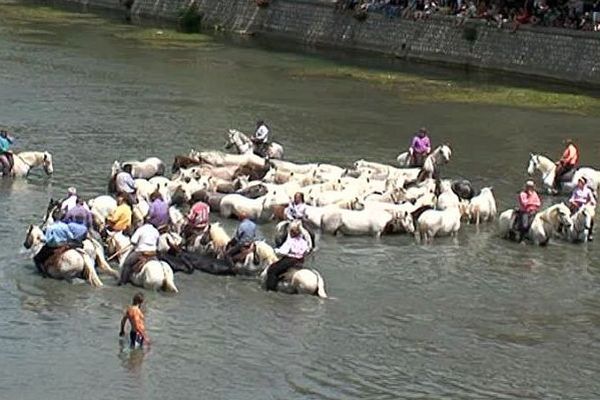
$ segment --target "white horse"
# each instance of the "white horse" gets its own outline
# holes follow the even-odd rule
[[[257,221],[269,219],[273,213],[271,207],[276,204],[277,198],[277,194],[274,192],[255,199],[250,199],[244,196],[237,194],[228,194],[223,197],[220,204],[220,215],[225,218],[238,217],[243,214],[245,214],[249,218]]]
[[[111,177],[115,176],[122,171],[123,167],[127,165],[131,165],[132,169],[131,175],[135,178],[149,179],[158,175],[164,175],[165,167],[163,161],[156,157],[150,157],[142,161],[128,161],[121,163],[115,160],[112,166]]]
[[[321,224],[321,231],[335,235],[339,233],[346,235],[371,235],[379,238],[382,234],[402,231],[413,232],[414,228],[411,215],[407,212],[400,214],[396,214],[379,209],[366,209],[359,211],[331,208],[325,208],[322,215]]]
[[[436,207],[436,209],[440,210],[444,210],[453,207],[458,207],[460,202],[459,198],[453,191],[451,187],[451,183],[445,180],[440,183],[441,188],[441,192],[438,197]]]
[[[187,250],[191,252],[194,251],[201,250],[205,253],[213,256],[221,260],[224,256],[227,244],[232,240],[220,223],[214,222],[209,225],[203,233],[195,238],[192,243],[187,243]]]
[[[49,176],[53,174],[53,162],[52,155],[46,151],[42,152],[30,151],[18,153],[13,153],[13,160],[14,164],[11,173],[11,177],[26,177],[33,168],[42,166],[46,174]]]
[[[93,260],[84,249],[71,249],[61,254],[56,265],[50,265],[47,269],[48,276],[57,279],[62,279],[71,280],[75,278],[84,278],[92,287],[100,287],[104,285],[96,273]],[[30,225],[26,235],[24,247],[31,250],[33,255],[37,255],[44,245],[45,238],[42,230],[38,226]]]
[[[595,207],[591,205],[586,205],[581,207],[572,217],[573,221],[573,225],[569,231],[568,240],[575,242],[586,242],[589,240],[592,233],[593,222],[595,215]]]
[[[467,214],[469,218],[469,221],[474,222],[477,226],[481,222],[491,221],[495,218],[497,211],[496,201],[491,187],[486,187],[481,190],[480,194],[472,198],[468,204],[468,210]]]
[[[420,215],[417,221],[417,228],[415,231],[415,238],[424,243],[431,243],[434,237],[448,235],[455,237],[459,230],[461,225],[461,212],[459,206],[458,205],[442,210],[426,210]]]
[[[161,290],[177,293],[178,289],[175,285],[173,272],[170,266],[164,261],[151,260],[145,263],[139,272],[131,274],[130,280],[133,285],[152,290]],[[121,268],[125,260],[132,250],[131,240],[120,232],[109,234],[107,241],[107,246],[110,253],[117,257]]]
[[[266,160],[252,153],[234,155],[236,154],[230,154],[218,151],[212,151],[198,152],[194,150],[190,150],[190,158],[195,159],[203,163],[209,164],[213,166],[224,166],[233,165],[242,166],[246,165],[261,168],[265,167]]]
[[[548,193],[553,193],[556,165],[551,159],[540,154],[536,154],[530,153],[529,164],[528,162],[527,172],[531,177],[536,171],[541,173],[543,184]],[[600,187],[600,171],[587,167],[582,167],[577,169],[569,181],[562,181],[560,187],[561,191],[567,193],[572,191],[581,177],[585,177],[588,181],[588,186],[597,192]]]
[[[300,269],[292,268],[281,278],[277,290],[289,293],[293,293],[315,295],[321,298],[327,298],[324,279],[319,272],[314,269]],[[273,248],[263,241],[258,241],[254,243],[253,263],[263,266],[260,277],[264,286],[266,279],[268,270],[272,264],[279,260]]]
[[[239,154],[243,154],[254,153],[254,144],[247,135],[239,131],[234,129],[230,129],[228,133],[228,140],[226,146],[227,150],[228,149],[234,146]],[[270,142],[267,149],[267,154],[266,154],[269,159],[282,159],[284,152],[283,147],[279,144],[275,142]]]
[[[94,224],[98,231],[102,231],[105,225],[106,218],[117,208],[117,201],[113,197],[106,195],[102,195],[88,200],[88,207],[89,207],[93,217]]]
[[[553,236],[564,236],[564,232],[570,230],[573,224],[569,208],[563,202],[549,207],[547,209],[536,214],[527,233],[527,237],[535,244],[540,245],[546,245]],[[511,233],[515,224],[516,212],[514,209],[508,209],[500,214],[498,221],[500,236],[507,238],[511,238]]]

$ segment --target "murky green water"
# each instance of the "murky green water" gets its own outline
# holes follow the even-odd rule
[[[366,70],[316,55],[304,55],[208,37],[181,40],[171,32],[125,26],[111,19],[0,5],[0,123],[16,131],[18,149],[46,149],[54,153],[56,175],[49,180],[38,174],[25,181],[0,183],[0,356],[4,367],[0,379],[0,399],[95,399],[118,398],[162,399],[421,398],[479,399],[486,398],[599,398],[600,261],[596,243],[584,246],[556,243],[544,249],[513,245],[496,237],[492,226],[463,228],[457,245],[446,239],[428,247],[417,246],[410,237],[362,238],[323,238],[315,263],[327,280],[332,300],[264,293],[254,281],[197,274],[176,277],[181,293],[176,296],[148,293],[147,322],[153,345],[147,354],[121,352],[117,336],[120,313],[136,289],[115,287],[108,277],[102,290],[40,278],[20,250],[26,225],[39,220],[49,197],[60,195],[73,184],[86,196],[103,193],[112,160],[155,155],[167,160],[190,149],[221,148],[228,127],[250,130],[257,117],[267,119],[292,160],[325,160],[345,165],[360,158],[391,162],[407,144],[416,126],[428,125],[435,141],[450,141],[455,157],[443,174],[471,178],[476,185],[494,185],[501,209],[509,207],[522,181],[529,151],[558,152],[563,136],[578,138],[584,162],[597,165],[600,142],[598,100],[587,94],[564,95],[541,89],[512,88],[422,66],[408,66],[382,81],[380,70]],[[503,94],[490,101],[491,90]]]

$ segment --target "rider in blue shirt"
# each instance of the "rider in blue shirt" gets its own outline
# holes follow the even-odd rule
[[[224,258],[229,261],[232,265],[235,264],[236,257],[255,242],[256,237],[257,227],[253,221],[249,219],[247,214],[243,213],[240,213],[239,218],[242,220],[238,227],[234,236],[227,246],[227,250]]]
[[[61,221],[58,221],[47,227],[44,233],[45,239],[45,244],[39,252],[35,255],[34,260],[36,266],[38,270],[42,275],[47,276],[47,270],[45,264],[46,262],[54,253],[58,249],[65,246],[74,247],[81,247],[81,243],[76,241],[75,237],[67,224]]]
[[[0,130],[0,157],[1,171],[4,176],[8,176],[10,173],[12,167],[10,146],[13,144],[14,138],[10,136],[6,130]]]

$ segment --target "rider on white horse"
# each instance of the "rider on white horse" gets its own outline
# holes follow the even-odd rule
[[[45,243],[41,250],[35,255],[34,260],[37,269],[43,276],[47,276],[46,261],[61,249],[66,249],[78,247],[83,247],[81,243],[77,241],[73,232],[67,224],[61,221],[57,221],[47,227],[44,233],[44,239]]]
[[[117,207],[107,216],[106,221],[108,228],[112,231],[128,233],[132,225],[132,210],[126,199],[125,195],[117,195]]]
[[[426,128],[422,126],[412,139],[411,145],[409,149],[409,153],[411,157],[410,167],[422,167],[424,163],[425,159],[431,151],[431,142]]]
[[[11,171],[12,167],[12,153],[10,149],[11,144],[14,142],[14,138],[8,134],[7,130],[0,130],[0,161],[1,171],[3,176],[10,176]]]
[[[132,171],[132,167],[129,163],[123,167],[123,170],[118,173],[115,178],[116,189],[117,193],[125,196],[131,206],[137,203],[136,194],[136,189],[135,182],[131,173]]]
[[[128,255],[123,264],[118,285],[126,284],[130,279],[131,275],[135,272],[134,269],[137,265],[145,263],[146,260],[150,258],[156,257],[160,235],[159,231],[153,225],[147,222],[136,230],[131,238],[131,242],[134,247],[133,251]]]
[[[597,202],[594,194],[592,190],[587,185],[587,180],[585,177],[581,177],[578,181],[577,185],[573,191],[568,201],[570,209],[573,215],[578,212],[580,208],[588,205],[595,206]],[[590,231],[588,235],[588,240],[592,241],[592,237],[593,219],[591,228],[590,226]]]
[[[290,235],[280,248],[274,250],[281,255],[281,259],[269,266],[267,271],[266,284],[266,291],[272,291],[276,290],[279,279],[284,274],[291,268],[302,268],[305,256],[309,253],[310,248],[309,244],[303,236],[299,227],[295,226],[290,229]]]
[[[267,150],[270,130],[269,128],[263,120],[259,120],[256,124],[256,129],[254,134],[251,139],[255,146],[255,154],[259,155],[259,156],[263,157],[267,154]]]
[[[565,142],[566,147],[560,160],[556,164],[557,166],[555,171],[554,186],[553,184],[555,190],[558,190],[562,176],[576,169],[578,162],[579,157],[578,150],[574,143],[572,139],[566,139]]]
[[[233,265],[237,262],[240,254],[245,254],[245,250],[249,249],[256,239],[257,229],[256,225],[248,216],[245,212],[241,212],[238,217],[241,221],[233,237],[226,247],[225,259]]]
[[[520,233],[519,241],[524,239],[532,223],[536,213],[538,212],[541,206],[541,201],[535,189],[534,181],[528,180],[523,191],[518,195],[518,210],[516,214],[516,230]]]

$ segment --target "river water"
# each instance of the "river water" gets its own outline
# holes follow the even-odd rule
[[[463,227],[457,242],[443,238],[431,246],[416,245],[410,237],[360,238],[323,237],[312,265],[324,274],[332,300],[264,293],[255,281],[199,274],[175,276],[181,294],[174,296],[147,292],[147,325],[153,344],[146,353],[122,351],[117,337],[120,315],[136,288],[117,288],[108,277],[103,289],[40,278],[21,248],[27,224],[38,222],[50,196],[59,197],[73,184],[85,197],[103,193],[112,160],[156,155],[166,160],[191,149],[222,148],[225,130],[233,126],[248,131],[259,116],[271,122],[275,139],[285,145],[289,159],[329,161],[346,165],[359,158],[391,162],[418,126],[428,125],[435,142],[449,141],[455,154],[443,175],[468,177],[478,186],[493,184],[501,210],[510,206],[524,178],[528,151],[560,152],[560,139],[567,135],[578,138],[583,160],[593,165],[600,143],[598,114],[561,113],[535,108],[411,99],[409,88],[339,77],[297,74],[293,71],[344,66],[354,59],[331,60],[320,54],[300,54],[208,37],[200,44],[159,45],[142,37],[149,30],[126,26],[108,16],[66,21],[47,9],[41,17],[33,9],[0,5],[0,123],[16,132],[18,149],[46,149],[54,153],[55,173],[51,180],[36,172],[28,180],[0,183],[0,357],[4,367],[0,379],[0,399],[80,399],[132,398],[151,399],[292,399],[413,398],[592,399],[600,397],[600,269],[597,243],[578,246],[559,242],[542,249],[505,242],[497,237],[493,226]],[[430,77],[436,75],[484,89],[488,83],[458,73],[411,66]]]

